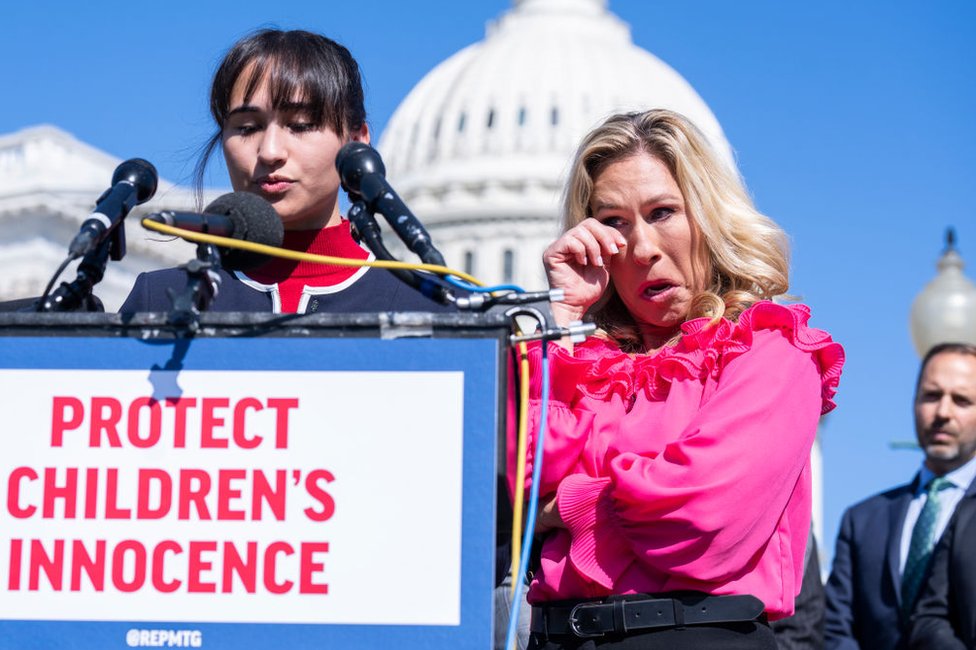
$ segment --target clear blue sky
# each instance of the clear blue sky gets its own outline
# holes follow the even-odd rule
[[[896,0],[773,2],[610,0],[610,9],[631,25],[635,42],[670,64],[697,89],[721,122],[758,206],[784,226],[793,239],[793,291],[813,307],[813,324],[829,330],[847,349],[848,360],[838,396],[839,408],[827,418],[823,431],[826,530],[821,535],[830,556],[843,507],[909,478],[920,462],[919,452],[889,449],[890,441],[914,439],[910,402],[918,360],[911,345],[907,323],[911,301],[934,274],[946,226],[955,225],[970,279],[976,276],[976,4],[970,0],[919,2]],[[119,158],[145,157],[170,181],[187,182],[196,149],[211,132],[205,98],[212,70],[227,47],[245,32],[266,25],[320,31],[348,45],[364,69],[371,126],[378,136],[401,98],[436,64],[484,35],[485,23],[510,7],[508,0],[331,2],[299,0],[284,2],[101,2],[86,8],[43,0],[6,3],[0,41],[0,134],[42,123],[52,123]]]

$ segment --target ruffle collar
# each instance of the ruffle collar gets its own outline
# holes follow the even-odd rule
[[[559,361],[560,384],[574,386],[590,398],[608,401],[614,394],[627,398],[634,392],[634,357],[622,352],[609,340],[598,337],[591,337],[575,347],[575,353],[571,355],[559,346],[552,346]]]
[[[735,323],[723,318],[710,327],[708,318],[693,319],[682,324],[682,335],[675,345],[666,347],[650,355],[630,355],[620,351],[611,341],[593,336],[577,347],[574,357],[566,353],[560,355],[560,370],[565,381],[571,378],[582,393],[593,399],[608,400],[614,393],[626,399],[642,389],[650,399],[659,400],[666,398],[672,382],[678,380],[717,378],[728,363],[751,348],[755,331],[771,329],[780,329],[791,344],[815,357],[820,370],[822,386],[822,414],[835,408],[834,400],[844,360],[843,349],[827,332],[807,326],[811,310],[803,304],[781,305],[763,300],[746,309]]]

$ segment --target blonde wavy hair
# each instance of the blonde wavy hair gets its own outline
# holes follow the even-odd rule
[[[686,319],[709,316],[714,324],[724,317],[734,321],[748,307],[758,301],[785,294],[789,286],[789,248],[786,235],[776,223],[756,210],[737,171],[722,161],[699,130],[686,117],[668,110],[657,109],[648,111],[612,115],[586,136],[575,155],[565,193],[563,227],[566,231],[591,216],[590,202],[595,180],[612,163],[643,152],[664,163],[681,190],[694,235],[694,264],[705,280],[704,289],[695,296]],[[612,281],[606,292],[586,313],[622,349],[635,352],[643,351],[643,343],[632,317],[614,290]]]

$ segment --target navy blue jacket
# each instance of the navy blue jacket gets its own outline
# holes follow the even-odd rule
[[[364,267],[346,282],[311,293],[303,313],[338,313],[412,311],[445,312],[451,309],[430,299],[397,278],[386,269]],[[173,268],[139,274],[127,299],[118,311],[122,313],[153,311],[165,312],[171,310],[173,301],[169,291],[176,295],[186,288],[189,278],[183,268]],[[260,289],[257,283],[246,284],[247,277],[239,277],[221,269],[218,291],[207,312],[275,312],[272,291]]]
[[[906,627],[899,615],[900,595],[899,549],[902,530],[908,507],[914,493],[914,482],[874,496],[847,509],[844,513],[836,544],[832,570],[826,586],[825,646],[829,650],[896,650],[904,647]]]
[[[976,647],[976,496],[968,496],[960,501],[953,517],[933,554],[931,573],[926,584],[921,591],[919,603],[914,613],[911,637],[911,650],[963,650]]]
[[[901,537],[907,512],[919,479],[917,475],[912,483],[903,485],[867,499],[851,507],[844,513],[836,544],[832,570],[826,586],[825,649],[830,650],[899,650],[908,647],[908,623],[899,616],[901,597],[899,565]],[[966,492],[967,499],[976,493],[976,480]]]

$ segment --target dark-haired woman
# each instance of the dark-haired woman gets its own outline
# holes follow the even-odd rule
[[[209,107],[218,129],[207,144],[195,173],[199,189],[209,157],[220,144],[233,190],[254,193],[272,203],[284,225],[284,248],[316,254],[366,260],[373,256],[351,236],[350,225],[339,212],[340,183],[334,159],[341,146],[352,140],[370,142],[359,66],[345,47],[321,35],[299,30],[287,31],[264,29],[241,39],[227,52],[213,79]],[[444,309],[383,269],[314,264],[276,258],[248,272],[221,270],[222,282],[209,311],[258,311],[280,313],[388,311],[438,311]],[[187,283],[187,273],[180,268],[140,274],[120,312],[165,311],[173,306],[168,290],[180,291]]]

